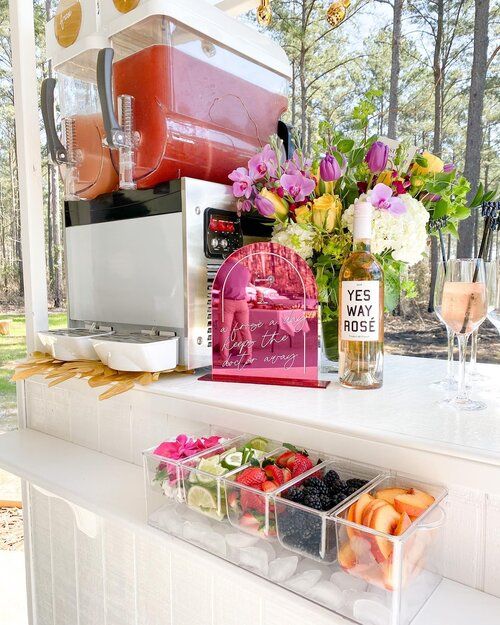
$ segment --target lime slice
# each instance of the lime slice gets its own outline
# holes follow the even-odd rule
[[[195,485],[196,486],[191,487],[188,493],[187,502],[190,507],[198,508],[205,512],[211,511],[216,512],[217,506],[216,500],[212,492],[204,487]]]
[[[214,477],[220,476],[226,473],[227,469],[219,464],[214,464],[206,459],[202,459],[198,465],[198,470],[196,474],[198,482],[206,485],[215,483]],[[203,474],[205,473],[210,475]]]
[[[268,440],[262,437],[257,437],[249,441],[245,446],[245,447],[254,449],[256,450],[265,452],[267,449],[269,442]]]
[[[242,467],[244,454],[243,452],[234,451],[224,457],[221,463],[222,466],[230,470],[237,468]]]

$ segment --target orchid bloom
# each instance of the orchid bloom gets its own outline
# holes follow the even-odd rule
[[[369,197],[369,199],[373,207],[379,210],[385,210],[394,216],[399,216],[405,213],[407,209],[403,201],[397,197],[393,197],[393,189],[382,183],[378,183],[374,188]]]
[[[233,181],[233,192],[234,196],[238,198],[245,197],[246,199],[250,199],[253,193],[253,182],[246,168],[240,167],[232,172],[228,177]]]
[[[316,186],[315,180],[308,178],[298,171],[296,174],[285,174],[280,178],[280,183],[285,192],[290,195],[294,202],[302,202],[313,192]]]
[[[268,176],[273,177],[276,175],[278,167],[278,160],[275,152],[269,144],[264,147],[262,151],[251,158],[248,164],[249,166],[249,172],[250,178],[254,181],[260,180]]]
[[[251,211],[253,207],[252,201],[248,199],[243,199],[245,200],[238,200],[237,206],[237,210],[239,214]]]
[[[154,453],[157,455],[176,460],[191,456],[199,452],[200,450],[199,445],[199,441],[192,438],[184,434],[180,434],[174,441],[167,441],[162,443],[155,449]]]

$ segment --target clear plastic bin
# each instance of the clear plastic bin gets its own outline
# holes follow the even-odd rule
[[[366,465],[359,464],[342,459],[333,459],[319,465],[277,492],[275,503],[276,529],[279,541],[285,548],[313,559],[329,563],[334,562],[337,556],[337,544],[335,520],[332,513],[349,500],[380,479],[383,475],[380,469]],[[318,509],[311,506],[322,507]]]
[[[108,80],[99,80],[102,101],[108,101],[107,126],[115,130],[116,141],[108,134],[108,142],[119,150],[121,188],[151,188],[164,181],[184,177],[229,184],[228,175],[235,168],[242,166],[277,132],[279,119],[287,109],[289,78],[264,65],[270,61],[272,48],[260,64],[238,50],[244,43],[234,36],[234,49],[201,32],[221,33],[226,29],[243,28],[220,11],[207,6],[200,7],[196,20],[193,13],[185,12],[186,25],[166,15],[153,15],[139,21],[132,11],[126,19],[131,23],[111,36],[114,58],[111,72],[112,53],[103,58],[99,73]],[[281,62],[283,52],[278,48]],[[257,32],[252,37],[262,37]]]
[[[163,504],[165,498],[174,499],[180,502],[184,501],[184,492],[182,478],[181,466],[186,457],[178,459],[166,457],[155,451],[160,447],[158,445],[143,452],[143,458],[145,474],[148,512],[155,510]],[[239,434],[231,430],[199,423],[198,427],[194,425],[189,432],[184,432],[187,436],[195,438],[218,436],[227,442],[238,438]],[[189,457],[195,457],[209,450],[201,450]],[[174,442],[177,437],[167,438],[164,442]],[[217,442],[212,446],[217,448],[221,444]]]
[[[216,520],[223,520],[226,516],[226,492],[224,486],[225,480],[249,465],[253,457],[257,460],[278,449],[281,444],[275,441],[267,440],[267,445],[259,445],[259,450],[252,449],[252,441],[258,440],[262,442],[266,439],[249,435],[243,435],[222,445],[213,448],[205,453],[195,456],[184,461],[180,467],[184,492],[183,498],[189,507]]]
[[[338,562],[344,572],[352,577],[352,588],[348,588],[354,596],[360,587],[360,582],[366,584],[365,592],[380,596],[383,600],[383,607],[375,606],[379,613],[377,621],[389,625],[408,625],[441,581],[440,538],[446,519],[444,511],[440,505],[448,492],[442,487],[407,479],[391,476],[380,481],[348,503],[333,515],[337,530]],[[367,613],[369,597],[363,602],[345,606],[344,614],[361,623],[370,622]]]
[[[266,492],[237,482],[238,476],[242,471],[238,471],[225,479],[227,510],[230,523],[235,527],[249,534],[267,537],[276,537],[275,498],[281,490],[292,485],[301,478],[297,476],[275,490]],[[308,451],[309,457],[314,466],[328,457],[318,452]],[[290,450],[283,447],[270,454],[266,458],[276,458]]]

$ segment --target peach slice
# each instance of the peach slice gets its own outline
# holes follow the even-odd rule
[[[380,490],[375,493],[375,498],[383,500],[392,505],[394,505],[394,500],[396,496],[402,495],[408,493],[408,489],[401,488],[397,487],[392,487],[394,488],[389,488]]]
[[[394,535],[399,536],[401,535],[411,526],[412,522],[411,518],[409,516],[406,512],[403,512],[400,517],[400,519],[394,531]]]
[[[427,493],[416,489],[411,489],[405,494],[397,495],[394,500],[394,508],[400,513],[406,512],[411,517],[417,518],[434,503],[435,498]]]
[[[350,543],[346,542],[341,548],[338,554],[338,561],[341,567],[346,570],[350,569],[356,565],[356,555],[352,549]]]
[[[365,509],[368,505],[374,498],[369,494],[365,492],[358,500],[355,505],[354,518],[354,522],[359,525],[362,525],[362,516]]]
[[[366,506],[363,512],[362,517],[362,525],[367,526],[365,527],[370,527],[371,520],[375,510],[387,504],[383,500],[374,499]]]
[[[386,504],[375,510],[371,519],[370,528],[386,534],[393,534],[400,520],[400,514],[390,504]],[[393,550],[393,545],[391,541],[376,535],[372,549],[374,555],[377,561],[381,562],[389,558]]]
[[[348,521],[355,522],[355,517],[356,503],[351,505],[348,511],[347,518]],[[346,526],[347,535],[351,538],[354,538],[356,535],[356,531],[354,528]]]

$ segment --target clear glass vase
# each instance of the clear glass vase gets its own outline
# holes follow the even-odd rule
[[[321,373],[338,373],[339,357],[338,324],[338,311],[334,309],[334,315],[332,318],[332,305],[330,304],[328,308],[328,314],[321,308]]]

